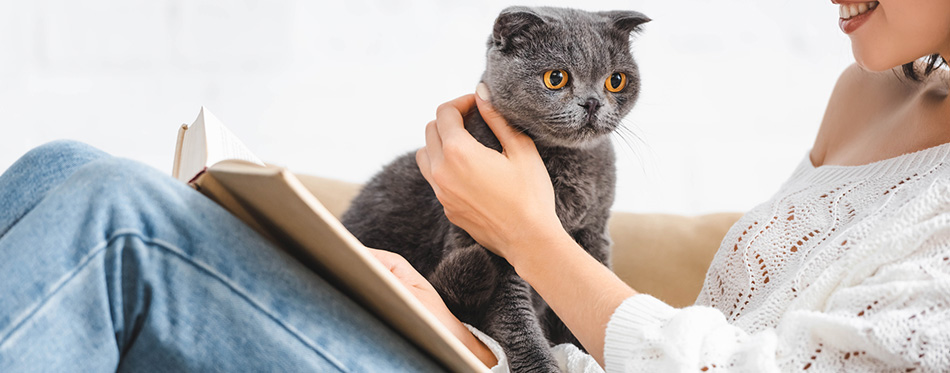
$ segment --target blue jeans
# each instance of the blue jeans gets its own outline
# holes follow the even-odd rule
[[[144,165],[110,156],[86,145],[73,142],[54,142],[28,152],[0,177],[0,372],[66,371],[374,371],[436,371],[441,369],[422,352],[305,267],[205,197],[181,183]]]

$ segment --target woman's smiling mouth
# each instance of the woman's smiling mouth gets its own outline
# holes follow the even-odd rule
[[[839,4],[839,25],[844,33],[849,34],[853,32],[865,22],[879,5],[879,1],[852,3],[848,3],[833,1],[835,3]]]

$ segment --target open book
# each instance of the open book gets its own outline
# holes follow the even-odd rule
[[[203,107],[195,122],[180,128],[172,176],[190,184],[281,247],[359,303],[439,362],[448,370],[456,372],[479,372],[489,370],[425,308],[327,209],[315,195],[319,187],[312,177],[294,175],[286,169],[265,164],[250,152],[244,144]]]

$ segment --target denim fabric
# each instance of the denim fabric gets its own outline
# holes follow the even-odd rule
[[[143,165],[108,155],[81,143],[54,142],[30,151],[0,177],[0,372],[191,371],[369,371],[373,372],[441,370],[427,356],[324,281],[205,197],[173,179]]]

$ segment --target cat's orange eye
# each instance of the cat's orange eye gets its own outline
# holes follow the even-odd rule
[[[563,88],[567,84],[568,80],[568,73],[564,70],[549,70],[544,74],[543,79],[545,86],[550,89],[555,90]]]
[[[619,92],[624,89],[626,85],[627,79],[625,74],[620,72],[616,72],[606,79],[605,84],[607,90],[614,93]]]

